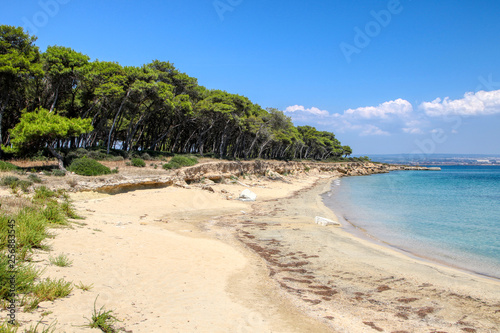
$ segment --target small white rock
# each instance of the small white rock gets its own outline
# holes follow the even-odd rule
[[[248,189],[246,189],[242,191],[239,197],[239,200],[244,201],[255,201],[257,197],[257,195]]]

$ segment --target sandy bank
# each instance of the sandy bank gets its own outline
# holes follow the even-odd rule
[[[91,315],[95,299],[98,308],[102,306],[113,311],[122,322],[117,325],[133,332],[430,332],[495,332],[500,326],[500,284],[448,268],[419,261],[384,247],[355,238],[340,228],[319,226],[313,223],[315,215],[336,219],[335,214],[322,204],[319,194],[329,189],[329,182],[336,173],[312,169],[309,175],[278,177],[273,181],[266,177],[240,177],[240,184],[193,184],[188,187],[174,186],[109,195],[92,192],[79,192],[72,194],[77,210],[87,218],[71,229],[55,229],[56,238],[51,239],[52,255],[63,253],[73,260],[72,266],[63,268],[48,265],[48,253],[39,253],[34,258],[37,265],[46,269],[45,275],[94,286],[89,292],[75,288],[70,297],[51,302],[43,302],[33,314],[18,312],[18,320],[36,322],[45,311],[44,323],[57,322],[57,332],[74,332],[97,331],[84,327]],[[246,187],[258,194],[258,202],[242,202],[233,199]]]
[[[228,196],[236,197],[247,186],[237,185],[210,184],[213,192],[196,185],[189,188],[173,187],[136,191],[114,195],[109,195],[92,192],[79,192],[72,195],[76,207],[86,218],[81,225],[76,225],[71,229],[54,229],[56,236],[50,243],[52,250],[50,255],[65,254],[74,262],[71,267],[56,267],[48,264],[49,253],[40,253],[34,256],[36,265],[45,269],[44,277],[53,277],[93,286],[89,292],[75,288],[69,297],[51,302],[43,302],[33,314],[18,312],[17,320],[34,323],[41,318],[42,313],[49,313],[42,318],[44,323],[56,322],[57,332],[76,332],[97,331],[84,327],[91,315],[95,299],[98,309],[102,306],[113,311],[122,322],[116,325],[133,332],[327,332],[327,328],[301,312],[279,294],[278,288],[268,277],[268,271],[264,264],[235,240],[230,229],[223,229],[213,232],[208,230],[215,218],[250,211],[252,203],[228,200]],[[312,182],[312,178],[289,183],[264,180],[245,181],[262,200],[287,196]]]

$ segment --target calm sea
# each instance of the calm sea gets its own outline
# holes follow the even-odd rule
[[[433,260],[494,277],[500,278],[500,166],[443,166],[441,171],[400,171],[363,177],[348,177],[335,181],[332,185],[332,190],[324,195],[324,203],[333,209],[338,216],[365,230],[368,234],[395,247]],[[346,229],[353,231],[345,221]]]

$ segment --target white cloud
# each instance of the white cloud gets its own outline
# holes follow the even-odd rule
[[[424,122],[420,120],[413,119],[406,122],[405,121],[405,126],[407,126],[402,128],[402,129],[404,133],[413,134],[423,134],[424,132],[421,128]]]
[[[344,121],[343,125],[343,129],[345,129],[357,131],[360,133],[360,136],[381,135],[390,135],[390,133],[385,131],[374,125],[370,124],[353,124],[349,122],[345,121]]]
[[[389,115],[394,115],[399,116],[406,115],[412,112],[413,108],[410,102],[409,102],[400,98],[395,100],[382,103],[377,106],[373,106],[361,107],[354,109],[349,109],[344,112],[345,115],[350,115],[368,119],[373,118],[382,118],[384,119],[389,117]]]
[[[452,100],[448,97],[443,100],[439,97],[431,102],[424,102],[420,104],[420,108],[429,116],[434,117],[448,115],[461,115],[465,116],[484,115],[488,115],[500,113],[500,90],[496,90],[494,91],[479,91],[475,93],[471,92],[465,93],[464,98],[460,99]]]
[[[304,112],[320,116],[328,116],[329,112],[325,110],[320,110],[320,109],[316,107],[306,108],[304,106],[300,105],[295,105],[291,106],[288,106],[285,110],[284,112],[291,112],[289,113],[298,112]]]
[[[408,127],[404,127],[406,128],[402,128],[403,132],[410,134],[423,134],[423,131],[419,128],[412,127],[414,128]]]
[[[384,131],[378,127],[374,125],[366,125],[362,126],[362,131],[360,134],[361,136],[378,135],[390,135],[390,133],[386,131]]]

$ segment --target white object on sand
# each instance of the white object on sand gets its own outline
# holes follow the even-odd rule
[[[239,200],[244,201],[255,201],[257,197],[257,195],[251,191],[247,189],[246,189],[242,191],[239,197]]]
[[[317,216],[315,218],[315,223],[321,225],[321,226],[334,225],[341,225],[337,222],[323,217]]]

